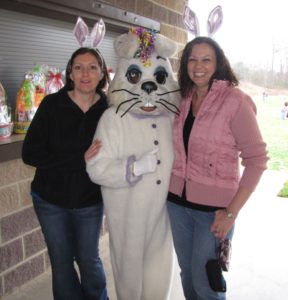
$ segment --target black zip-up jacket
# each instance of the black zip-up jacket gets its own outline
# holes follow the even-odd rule
[[[99,120],[104,110],[108,107],[107,102],[106,95],[103,93],[98,101],[85,113],[71,100],[65,88],[62,88],[59,92],[46,96],[42,101],[30,125],[23,143],[22,156],[24,163],[36,167],[35,175],[31,185],[31,191],[39,196],[46,201],[64,208],[81,208],[94,205],[98,202],[102,201],[100,186],[91,182],[86,170],[84,154],[91,144]]]

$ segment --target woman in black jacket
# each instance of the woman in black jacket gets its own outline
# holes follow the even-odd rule
[[[39,220],[47,245],[52,268],[53,294],[55,300],[70,300],[107,299],[106,281],[102,263],[99,257],[99,238],[103,215],[103,206],[100,186],[91,182],[85,168],[84,153],[91,145],[97,124],[102,114],[107,107],[106,94],[102,91],[110,81],[105,61],[99,51],[91,48],[80,48],[73,53],[67,65],[66,72],[66,84],[59,92],[46,96],[41,103],[32,121],[24,141],[22,155],[24,163],[36,167],[35,176],[31,185],[31,193],[35,210]],[[79,277],[74,267],[75,260],[79,268]],[[95,152],[99,147],[99,143],[95,147]]]

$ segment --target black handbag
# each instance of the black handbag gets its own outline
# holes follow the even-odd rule
[[[231,256],[231,240],[227,239],[226,240],[222,240],[216,248],[216,255],[217,259],[212,259],[207,261],[206,266],[206,271],[209,283],[211,289],[217,292],[226,292],[227,288],[225,279],[222,273],[222,271],[228,271],[229,269],[230,260]]]
[[[210,259],[206,264],[206,271],[208,278],[209,284],[212,290],[213,290],[217,292],[226,292],[226,282],[224,277],[223,276],[221,267],[217,259]]]

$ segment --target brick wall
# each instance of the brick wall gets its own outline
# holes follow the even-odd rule
[[[34,169],[24,165],[20,159],[5,162],[0,164],[1,175],[0,178],[0,295],[11,293],[15,287],[20,286],[44,272],[49,266],[49,262],[46,258],[47,257],[45,243],[38,222],[31,204],[30,192],[30,183],[34,173]]]
[[[178,52],[174,58],[170,59],[172,66],[174,71],[177,72],[178,67],[179,55],[187,41],[188,36],[182,20],[182,15],[186,4],[188,4],[188,0],[131,0],[104,0],[100,1],[125,10],[133,12],[142,16],[156,20],[161,23],[160,33],[174,40],[178,43]]]
[[[10,293],[17,287],[22,285],[46,271],[49,267],[49,261],[42,233],[40,228],[31,203],[30,190],[30,183],[34,175],[34,168],[24,165],[20,159],[0,163],[0,298],[4,295]],[[183,48],[187,40],[187,35],[182,22],[182,13],[187,2],[186,0],[109,0],[101,1],[112,5],[161,22],[161,33],[177,42],[179,51]],[[178,54],[171,61],[174,71],[177,71]],[[106,231],[103,225],[102,234]]]
[[[30,185],[31,181],[34,176],[35,169],[24,164],[21,159],[17,159],[6,162],[0,163],[0,169],[1,173],[0,180],[0,300],[3,295],[10,293],[17,288],[43,273],[50,267],[50,263],[43,235],[32,205],[30,193]],[[102,227],[101,236],[107,231],[105,221]]]

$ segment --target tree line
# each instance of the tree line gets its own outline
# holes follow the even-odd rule
[[[288,88],[288,70],[280,65],[279,71],[272,70],[268,70],[264,68],[258,67],[254,67],[246,65],[242,62],[238,62],[233,65],[233,69],[237,75],[239,80],[243,80],[248,81],[254,84],[268,88]]]

